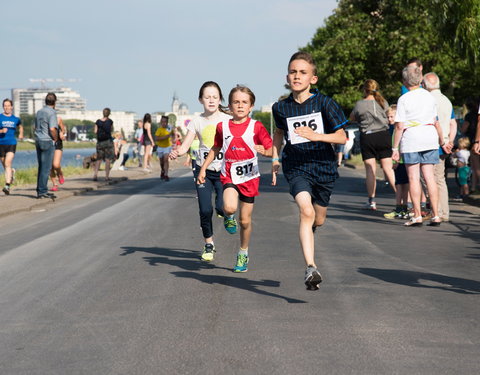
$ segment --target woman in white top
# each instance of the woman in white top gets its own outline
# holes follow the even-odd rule
[[[169,156],[172,160],[188,152],[191,145],[197,135],[200,144],[196,161],[196,168],[194,174],[196,179],[205,159],[214,143],[217,124],[232,117],[224,113],[221,104],[223,97],[220,87],[216,82],[208,81],[201,86],[198,99],[204,108],[204,112],[200,116],[196,117],[188,124],[187,128],[188,132],[181,146],[171,152]],[[215,210],[218,216],[225,217],[223,211],[223,189],[220,179],[220,172],[223,155],[219,154],[216,159],[208,166],[205,183],[199,185],[195,183],[199,206],[200,221],[205,244],[200,258],[204,261],[211,261],[214,259],[215,249],[213,238],[213,225],[212,220],[213,212],[212,197],[214,190],[216,195],[215,202]]]
[[[439,162],[438,148],[440,143],[446,153],[450,153],[449,144],[444,143],[441,129],[437,119],[437,110],[434,97],[427,91],[420,87],[422,76],[421,70],[414,66],[408,66],[402,70],[402,76],[405,86],[410,90],[400,97],[397,104],[397,110],[395,118],[395,132],[392,151],[392,159],[398,162],[400,158],[399,151],[400,147],[409,178],[409,190],[413,205],[414,215],[404,226],[422,226],[422,220],[420,202],[421,194],[420,171],[424,177],[429,194],[431,208],[433,216],[430,223],[431,227],[440,225],[441,221],[438,215],[438,191],[434,175],[434,165]]]

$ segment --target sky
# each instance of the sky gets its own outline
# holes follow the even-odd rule
[[[16,0],[2,4],[2,20],[0,27],[2,57],[0,61],[0,96],[11,97],[10,88],[40,87],[40,82],[31,83],[29,79],[50,78],[67,80],[63,85],[78,91],[87,101],[87,110],[97,110],[108,106],[113,110],[137,112],[139,117],[148,112],[167,111],[171,109],[172,97],[175,92],[180,101],[187,104],[191,112],[202,112],[202,107],[198,101],[198,91],[203,82],[211,80],[219,83],[226,99],[231,88],[238,84],[247,85],[256,95],[255,109],[273,102],[286,91],[284,87],[287,64],[292,54],[309,43],[316,31],[337,5],[337,0],[244,0],[240,1],[194,0],[104,0],[60,1]]]

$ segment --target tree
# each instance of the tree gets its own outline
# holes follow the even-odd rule
[[[272,113],[268,112],[254,111],[252,115],[252,118],[261,122],[270,134],[272,134],[274,129],[273,124]]]
[[[34,136],[34,126],[35,116],[30,114],[20,114],[20,117],[21,121],[24,131],[24,137],[27,138],[33,138]]]
[[[451,39],[445,39],[439,31],[439,22],[429,14],[429,8],[425,6],[426,0],[415,1],[410,0],[340,0],[338,7],[326,21],[324,27],[319,28],[309,44],[304,49],[312,54],[317,64],[319,80],[317,86],[321,91],[337,100],[348,112],[361,97],[360,87],[366,79],[371,78],[379,82],[382,92],[390,103],[396,103],[400,90],[401,72],[408,59],[415,56],[421,58],[424,64],[424,72],[434,71],[441,77],[442,89],[456,106],[462,104],[465,98],[480,90],[480,81],[478,75],[473,75],[467,60],[461,58]],[[451,0],[447,2],[458,2]]]
[[[448,44],[453,45],[460,57],[466,59],[471,69],[477,70],[479,58],[480,24],[480,1],[476,0],[404,0],[409,7],[412,3],[419,4],[424,7],[432,17],[440,35]]]

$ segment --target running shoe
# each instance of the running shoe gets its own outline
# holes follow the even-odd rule
[[[201,255],[201,260],[208,262],[213,261],[215,254],[215,248],[213,244],[211,243],[206,243],[204,247],[203,251]]]
[[[4,195],[9,195],[10,193],[10,187],[8,186],[3,186],[5,187],[1,190],[6,194]]]
[[[307,290],[316,290],[320,289],[318,285],[322,282],[322,277],[320,273],[316,267],[314,266],[308,266],[306,269],[305,273],[305,277],[304,281],[307,288]]]
[[[50,190],[53,191],[58,191],[59,190],[58,185],[53,185],[52,189]]]
[[[62,175],[60,176],[59,177],[59,182],[62,186],[65,182],[65,180],[63,175]]]
[[[38,194],[37,199],[50,199],[54,200],[58,197],[52,193],[46,193],[44,194],[39,195]]]
[[[237,231],[237,222],[233,215],[230,219],[230,217],[225,216],[224,219],[224,226],[228,233],[233,234],[235,234]]]
[[[248,255],[238,254],[237,255],[237,260],[235,265],[233,269],[233,272],[247,272],[248,268],[248,262],[249,260]]]
[[[384,218],[389,219],[401,218],[403,217],[403,213],[402,211],[398,211],[395,209],[394,208],[391,212],[387,213],[384,214]]]
[[[374,210],[375,212],[376,208],[377,210],[376,203],[377,202],[373,201],[370,203],[371,202],[366,202],[364,206],[365,209],[370,210]]]

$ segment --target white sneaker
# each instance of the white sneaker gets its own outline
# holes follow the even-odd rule
[[[127,168],[123,166],[120,166],[119,169],[120,170],[124,171],[128,169]]]

